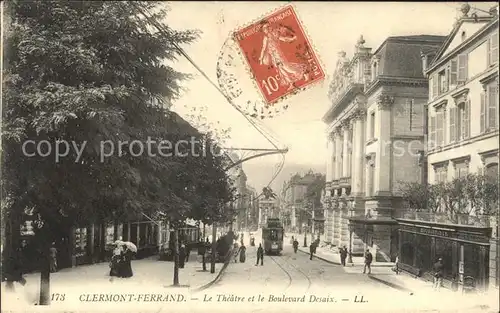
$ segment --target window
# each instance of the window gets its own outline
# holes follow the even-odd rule
[[[490,165],[486,166],[485,173],[486,176],[493,181],[493,182],[498,180],[499,179],[498,172],[498,164],[496,163],[492,163],[494,164],[488,164]]]
[[[485,92],[481,94],[481,106],[480,125],[480,129],[481,133],[492,131],[496,130],[498,126],[498,88],[495,82],[486,86]]]
[[[446,72],[445,69],[438,74],[439,90],[439,95],[440,95],[447,92],[448,90],[448,84]]]
[[[370,115],[370,139],[374,139],[375,137],[375,112],[372,112]]]
[[[462,54],[458,56],[458,82],[462,83],[466,81],[468,78],[468,54]]]
[[[467,161],[463,161],[465,162],[457,163],[455,165],[455,177],[457,178],[461,178],[467,176],[469,172],[469,162]]]
[[[488,54],[487,59],[489,67],[498,63],[499,50],[498,49],[498,32],[494,32],[491,36],[487,43]]]
[[[447,181],[447,167],[446,165],[442,165],[440,166],[436,166],[434,170],[435,172],[435,183],[443,183]]]
[[[431,78],[432,86],[432,97],[433,99],[437,97],[439,93],[439,79],[438,75],[434,75],[432,79]]]
[[[444,145],[445,131],[444,132],[445,120],[446,116],[445,115],[446,110],[442,107],[437,109],[436,108],[436,112],[435,121],[431,121],[431,127],[434,126],[435,131],[431,131],[434,133],[434,139],[432,140],[436,147],[440,147]]]
[[[470,137],[470,100],[460,103],[455,107],[450,109],[450,126],[449,124],[450,132],[450,143],[458,141],[463,140]]]

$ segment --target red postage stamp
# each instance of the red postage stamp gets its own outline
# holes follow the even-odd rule
[[[246,59],[258,86],[265,99],[266,103],[270,104],[297,90],[324,79],[325,75],[318,59],[304,31],[292,6],[289,5],[250,25],[237,31],[234,36]]]

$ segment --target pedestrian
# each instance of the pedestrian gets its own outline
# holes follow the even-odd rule
[[[442,281],[444,274],[444,266],[442,260],[442,258],[439,258],[437,262],[434,265],[434,276],[433,289],[437,291],[439,291],[442,283]]]
[[[364,274],[366,273],[366,269],[368,269],[368,274],[371,274],[371,265],[373,258],[373,257],[370,251],[367,248],[365,255],[365,259],[363,273]]]
[[[49,248],[50,266],[50,272],[52,273],[57,272],[57,250],[55,247],[55,242],[52,242],[52,244],[50,248]]]
[[[299,243],[298,243],[297,239],[294,239],[293,244],[294,253],[297,253]]]
[[[310,245],[310,259],[311,261],[313,257],[313,253],[314,254],[316,249],[315,244],[315,242],[312,242]]]
[[[244,263],[246,259],[246,247],[243,245],[241,245],[239,253],[239,259],[241,263]]]
[[[264,251],[262,247],[262,245],[263,244],[259,243],[259,246],[257,250],[257,258],[256,267],[259,263],[260,260],[261,266],[263,266],[263,261]]]
[[[294,236],[292,236],[290,242],[292,245],[294,242]]]
[[[182,242],[179,249],[179,268],[184,268],[186,256],[186,249],[184,244]]]
[[[343,246],[345,247],[340,248],[340,253],[341,265],[344,266],[346,265],[346,260],[348,253],[346,246]]]
[[[113,277],[113,276],[120,277],[120,268],[122,260],[122,246],[117,244],[114,250],[113,249],[113,253],[110,264],[110,276]]]
[[[133,257],[134,252],[130,250],[126,245],[122,251],[122,258],[121,267],[120,265],[121,270],[120,277],[127,278],[129,278],[133,276],[133,272],[131,266],[131,261]]]
[[[185,262],[188,262],[191,250],[191,246],[189,245],[186,246],[186,251]]]
[[[397,276],[399,273],[399,255],[396,255],[394,270]]]

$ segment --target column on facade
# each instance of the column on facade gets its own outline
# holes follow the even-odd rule
[[[343,147],[342,151],[343,155],[342,172],[341,177],[348,177],[349,175],[349,168],[350,164],[349,155],[349,147],[350,149],[349,140],[349,134],[351,125],[349,120],[344,120],[342,126],[342,141]]]
[[[334,226],[333,233],[333,237],[334,237],[333,241],[336,246],[340,246],[341,243],[340,239],[341,235],[341,215],[340,210],[338,202],[337,204],[334,204],[333,219],[333,228]]]
[[[341,157],[342,145],[341,128],[337,127],[334,134],[335,150],[334,152],[336,157],[335,156],[334,177],[335,179],[339,179],[342,175],[342,168]]]
[[[353,141],[352,164],[352,173],[351,178],[352,192],[352,196],[357,197],[364,197],[364,188],[365,154],[365,110],[358,110],[353,117]]]
[[[333,158],[335,150],[334,147],[334,142],[332,137],[331,134],[328,134],[327,141],[327,152],[328,150],[326,164],[327,169],[326,176],[326,182],[330,182],[334,179],[333,174],[333,169],[334,165],[333,162],[334,158]]]
[[[390,127],[391,123],[391,109],[395,99],[391,96],[382,93],[377,100],[379,118],[377,127],[379,131],[378,146],[377,155],[375,163],[376,171],[375,195],[388,196],[392,195],[390,183],[391,179],[390,178],[391,168],[390,168],[392,152],[392,145],[385,143],[389,143],[391,139]]]
[[[339,215],[340,223],[340,245],[343,246],[348,246],[349,244],[350,239],[349,230],[349,222],[348,218],[349,216],[349,212],[346,203],[342,203],[340,209],[340,217]]]
[[[364,202],[363,198],[364,184],[365,160],[365,143],[364,139],[365,135],[365,110],[360,108],[354,112],[353,119],[353,140],[352,163],[352,169],[351,182],[353,199],[351,209],[351,216],[364,216]],[[358,225],[352,225],[349,230],[350,232],[350,248],[353,254],[358,255],[363,253],[364,247],[363,239],[364,233],[364,229]]]

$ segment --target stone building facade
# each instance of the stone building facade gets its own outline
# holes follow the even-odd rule
[[[326,227],[328,236],[326,240],[338,246],[347,246],[353,255],[361,255],[369,248],[377,261],[393,261],[397,253],[397,230],[396,221],[393,217],[394,210],[400,207],[398,193],[400,182],[421,181],[422,177],[419,162],[423,149],[424,121],[424,106],[427,101],[428,83],[423,74],[420,55],[421,51],[437,50],[446,38],[441,36],[420,35],[412,36],[388,37],[375,52],[365,46],[363,36],[357,41],[354,57],[350,61],[344,52],[339,53],[339,57],[329,92],[331,106],[322,119],[328,126],[328,144],[330,156],[327,161],[327,179],[325,201],[328,209]]]
[[[423,61],[429,80],[428,125],[429,138],[426,151],[428,178],[428,184],[448,182],[457,177],[461,177],[470,173],[484,173],[492,179],[498,180],[499,146],[499,136],[498,19],[497,10],[492,10],[490,15],[469,14],[470,7],[466,4],[462,8],[463,16],[455,25],[443,46],[436,53],[423,55]],[[405,227],[402,232],[402,263],[425,273],[432,271],[432,263],[419,260],[419,255],[423,255],[425,259],[434,260],[438,257],[442,257],[445,265],[445,283],[454,289],[460,289],[467,277],[472,278],[478,288],[499,287],[498,216],[485,216],[473,212],[458,221],[447,219],[447,212],[434,212],[432,218],[423,218],[417,215],[400,218],[399,223]],[[438,227],[439,232],[421,231]]]

